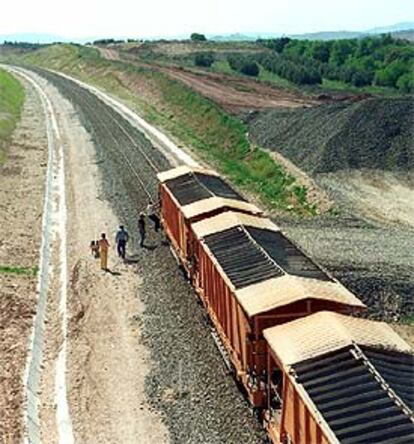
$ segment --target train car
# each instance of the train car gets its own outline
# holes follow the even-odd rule
[[[268,344],[267,381],[267,409],[264,416],[265,424],[272,442],[276,444],[357,444],[408,444],[414,442],[414,358],[412,348],[385,323],[356,318],[330,312],[320,312],[298,320],[264,330],[264,336]]]
[[[258,215],[262,214],[261,210],[248,202],[215,172],[200,168],[183,166],[158,174],[160,185],[159,191],[161,204],[161,216],[164,229],[181,263],[189,275],[191,266],[189,260],[188,247],[192,241],[189,226],[193,223],[229,210]]]
[[[235,370],[236,377],[243,385],[252,405],[259,408],[264,406],[267,392],[262,386],[266,379],[266,344],[262,333],[264,329],[302,317],[321,310],[330,310],[342,313],[351,313],[364,309],[365,305],[349,291],[324,271],[282,234],[278,227],[266,218],[229,211],[191,225],[193,242],[190,246],[193,282],[196,290],[204,304],[225,347]]]

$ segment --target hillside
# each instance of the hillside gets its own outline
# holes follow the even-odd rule
[[[248,129],[239,118],[229,114],[220,107],[180,81],[160,71],[147,66],[138,66],[125,62],[103,59],[98,50],[85,46],[61,44],[45,47],[22,56],[14,56],[7,60],[17,64],[31,65],[57,70],[78,78],[102,89],[120,98],[149,122],[157,126],[210,164],[246,191],[253,193],[271,208],[301,214],[312,214],[315,210],[313,203],[308,202],[305,189],[266,152],[258,147],[251,147],[246,135]]]
[[[269,149],[278,151],[309,173],[329,172],[347,169],[371,168],[391,171],[398,170],[414,170],[414,130],[412,124],[414,117],[414,104],[411,98],[373,98],[354,103],[332,104],[309,108],[286,110],[272,110],[258,113],[249,119],[250,133],[254,142]]]

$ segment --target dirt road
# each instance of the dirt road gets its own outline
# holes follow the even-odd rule
[[[108,203],[99,198],[102,178],[97,170],[94,145],[86,131],[80,123],[71,105],[61,97],[57,91],[35,76],[36,81],[50,98],[57,115],[61,143],[65,151],[65,173],[67,208],[67,267],[70,277],[68,289],[68,306],[70,321],[68,328],[67,386],[70,416],[76,442],[95,443],[135,442],[138,436],[140,442],[165,442],[168,434],[158,415],[149,411],[145,395],[145,377],[149,371],[146,348],[139,343],[139,332],[129,321],[129,317],[142,311],[137,292],[138,281],[133,269],[118,263],[112,253],[109,264],[113,274],[102,272],[94,259],[89,256],[89,244],[101,231],[107,233],[111,240],[119,222]],[[58,305],[61,301],[49,296],[48,307],[48,330],[40,402],[41,431],[43,442],[54,442],[58,439],[68,442],[67,429],[60,423],[67,420],[59,412],[59,381],[58,374],[60,353],[65,344],[58,328],[62,312]],[[79,316],[79,304],[81,304],[83,316]]]
[[[97,47],[103,56],[109,60],[119,60],[124,58],[130,63],[135,64],[157,70],[183,83],[202,95],[212,100],[231,113],[237,113],[245,111],[258,110],[269,108],[282,107],[293,108],[316,105],[319,101],[304,95],[273,86],[253,79],[193,69],[191,70],[145,63],[133,56],[125,53],[119,54],[115,49]]]

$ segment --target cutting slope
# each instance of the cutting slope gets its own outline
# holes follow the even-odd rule
[[[414,130],[412,124],[414,120],[414,103],[411,98],[374,98],[355,103],[348,103],[325,105],[307,109],[287,110],[272,110],[254,116],[250,123],[250,129],[253,139],[260,145],[280,152],[306,171],[310,173],[330,172],[346,169],[356,169],[367,168],[393,171],[400,170],[414,170]]]

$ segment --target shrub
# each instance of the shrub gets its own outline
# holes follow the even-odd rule
[[[209,67],[213,64],[215,60],[214,55],[212,52],[208,52],[204,53],[199,53],[195,54],[194,61],[195,65],[198,66],[205,67]]]
[[[259,73],[259,67],[255,61],[251,60],[247,57],[239,55],[230,55],[227,59],[230,66],[233,70],[240,72],[246,75],[253,76],[257,76]]]
[[[256,62],[247,62],[242,65],[240,71],[241,72],[246,75],[253,76],[258,76],[259,72],[259,68]]]
[[[414,73],[410,72],[412,73],[407,73],[400,76],[396,84],[397,87],[401,92],[406,93],[413,93],[414,91]]]

